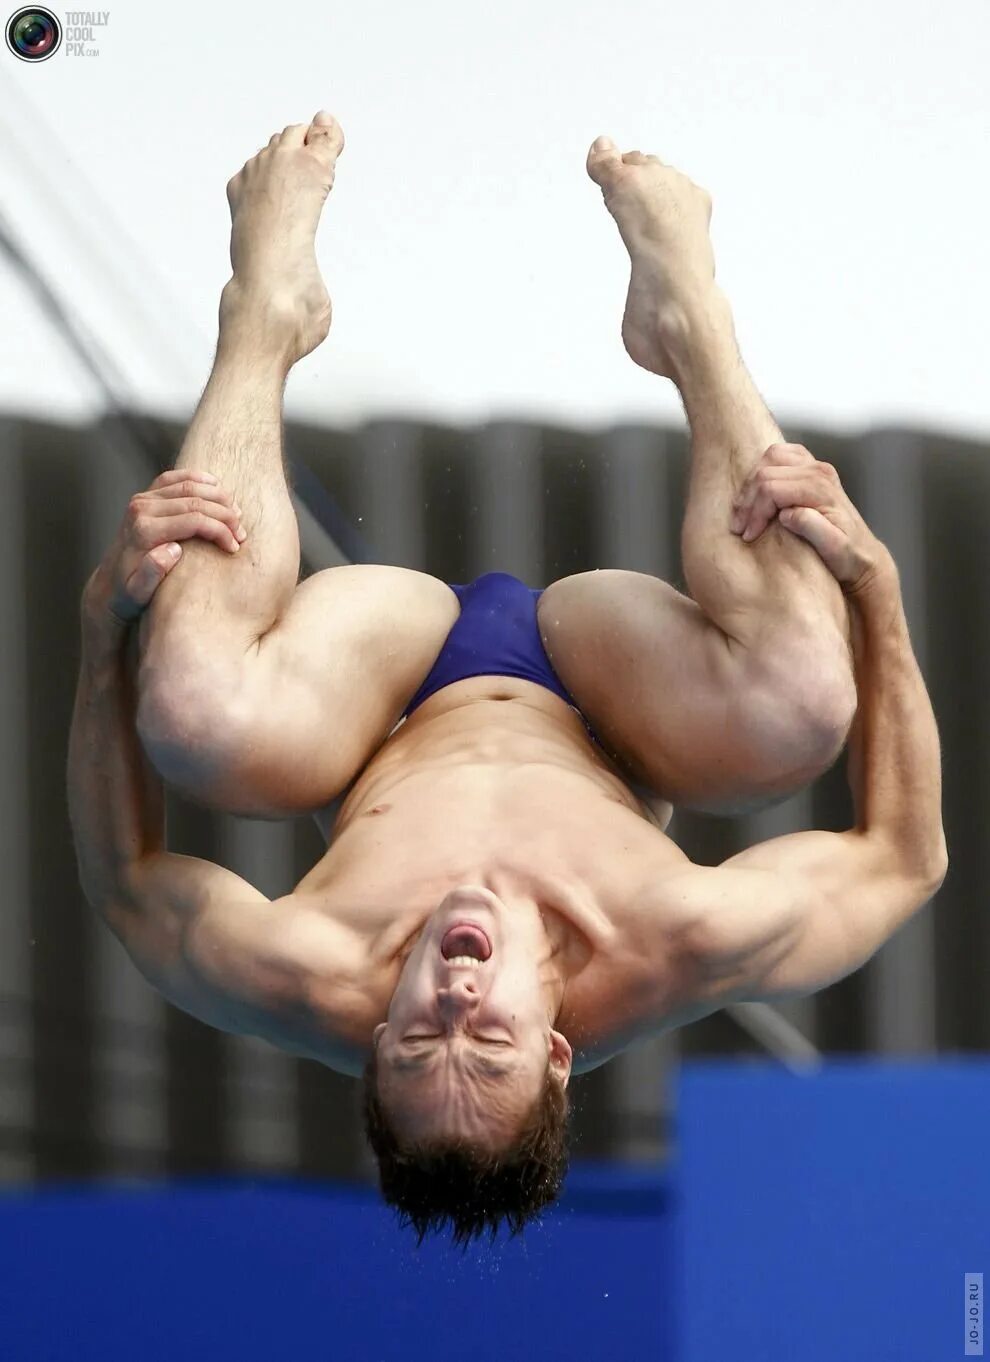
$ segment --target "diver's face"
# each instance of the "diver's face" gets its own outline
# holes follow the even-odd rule
[[[451,891],[428,921],[405,965],[390,1003],[387,1021],[376,1028],[380,1097],[405,1139],[456,1135],[495,1147],[509,1142],[542,1086],[549,1058],[565,1082],[570,1073],[571,1051],[566,1039],[551,1027],[553,980],[550,946],[537,911],[512,911],[490,890],[466,886]],[[446,959],[441,945],[451,929],[465,922],[482,930],[491,949],[486,959],[471,964],[461,957],[475,949],[485,953],[487,946],[466,941],[453,945],[457,960]]]

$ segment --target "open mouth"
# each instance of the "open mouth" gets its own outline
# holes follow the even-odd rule
[[[448,930],[441,943],[441,953],[445,960],[452,961],[465,958],[480,962],[487,960],[492,955],[492,945],[487,935],[478,925],[467,923],[459,923]]]

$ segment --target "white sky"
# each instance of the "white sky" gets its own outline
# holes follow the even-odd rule
[[[990,5],[989,1],[843,0],[827,5],[688,0],[677,6],[634,0],[601,3],[354,0],[298,0],[289,8],[215,0],[213,4],[112,4],[97,58],[57,56],[31,67],[0,48],[0,210],[123,372],[143,406],[186,413],[204,384],[213,351],[218,293],[228,275],[225,181],[277,129],[329,107],[348,137],[317,247],[336,309],[330,339],[289,378],[288,412],[339,426],[389,414],[469,423],[499,416],[587,425],[682,419],[672,386],[634,367],[618,333],[629,270],[624,248],[583,163],[599,132],[677,165],[713,194],[717,278],[733,303],[745,360],[780,422],[810,420],[841,431],[892,422],[985,437],[990,436],[990,277],[987,266]],[[77,416],[100,410],[100,396],[0,258],[0,409]]]

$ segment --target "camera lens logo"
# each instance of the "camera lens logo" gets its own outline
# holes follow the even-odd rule
[[[46,60],[58,50],[62,40],[62,28],[57,16],[47,9],[34,7],[20,9],[12,15],[6,25],[6,44],[14,55],[24,61],[35,62]]]

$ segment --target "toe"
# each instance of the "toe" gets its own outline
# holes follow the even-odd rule
[[[603,136],[596,139],[590,148],[587,160],[587,170],[590,177],[598,184],[603,186],[611,181],[617,167],[621,167],[622,159],[615,144],[610,138]]]
[[[268,146],[269,149],[274,149],[280,144],[282,137],[282,133],[274,133],[270,139]]]
[[[341,128],[334,116],[324,111],[319,111],[305,132],[305,144],[329,163],[333,162],[341,153],[344,147],[344,136]]]
[[[299,147],[304,145],[309,125],[304,123],[300,124],[287,126],[283,131],[281,135],[281,145],[293,147]]]

